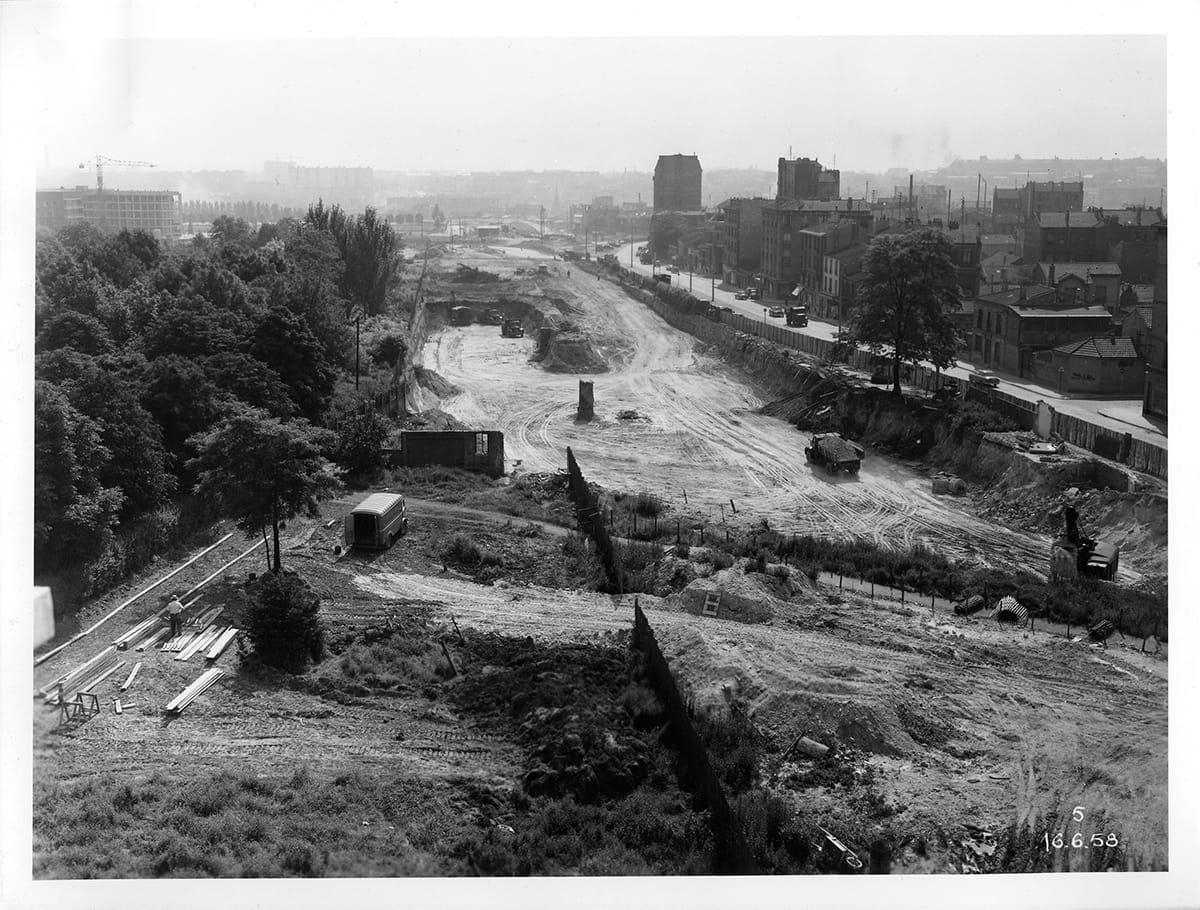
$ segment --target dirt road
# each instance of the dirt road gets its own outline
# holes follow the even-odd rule
[[[507,462],[523,471],[562,470],[567,445],[573,449],[588,479],[625,492],[651,491],[681,510],[700,514],[710,527],[727,521],[749,526],[765,519],[778,531],[850,538],[865,537],[899,547],[923,542],[952,557],[1021,566],[1042,573],[1048,560],[1049,538],[1016,533],[976,518],[956,503],[931,495],[928,480],[885,456],[869,453],[858,478],[834,478],[804,463],[805,436],[783,421],[757,413],[763,397],[745,378],[705,352],[693,337],[674,329],[608,282],[578,272],[553,279],[551,295],[563,298],[567,317],[579,324],[611,367],[609,372],[587,376],[594,384],[597,417],[589,423],[575,422],[578,376],[550,373],[529,362],[535,339],[502,339],[492,326],[450,327],[430,340],[423,351],[424,363],[463,390],[439,405],[466,423],[504,431]],[[620,419],[617,414],[633,411],[636,419]]]

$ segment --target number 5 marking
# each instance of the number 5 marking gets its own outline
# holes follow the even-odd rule
[[[1084,817],[1084,807],[1080,806],[1076,806],[1073,811],[1072,816],[1076,823],[1082,822]]]

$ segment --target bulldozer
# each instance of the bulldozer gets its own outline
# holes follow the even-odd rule
[[[1079,515],[1077,509],[1069,502],[1063,506],[1064,533],[1052,545],[1050,565],[1050,575],[1052,579],[1068,579],[1080,576],[1109,581],[1115,580],[1119,565],[1119,547],[1109,541],[1093,539],[1085,536],[1080,532],[1078,523]]]

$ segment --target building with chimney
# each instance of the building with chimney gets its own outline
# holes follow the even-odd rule
[[[1055,288],[1061,299],[1077,300],[1084,305],[1103,305],[1115,314],[1119,305],[1122,281],[1122,270],[1116,262],[1040,262],[1033,265],[1032,282]]]
[[[974,322],[967,354],[970,362],[1022,376],[1032,376],[1032,360],[1036,352],[1049,350],[1068,343],[1108,334],[1112,324],[1112,315],[1105,306],[1078,306],[1073,299],[1062,299],[1054,288],[1036,284],[980,296],[974,302]]]
[[[659,155],[655,168],[653,179],[653,207],[655,212],[680,212],[697,211],[701,209],[702,168],[696,155]]]

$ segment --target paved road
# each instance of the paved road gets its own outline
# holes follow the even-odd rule
[[[1156,427],[1140,417],[1141,399],[1091,399],[1065,395],[1026,379],[999,373],[1000,379],[998,390],[1033,403],[1043,399],[1057,410],[1120,433],[1129,433],[1136,438],[1167,449],[1167,437]],[[787,327],[783,320],[765,315],[766,308],[761,301],[737,301],[733,292],[712,287],[711,278],[682,271],[677,275],[672,274],[672,285],[687,288],[690,283],[693,295],[701,299],[710,298],[719,306],[727,306],[749,318],[780,326],[784,330],[829,340],[835,339],[838,327],[832,323],[814,319],[804,328]],[[961,362],[945,371],[946,375],[965,381],[978,369],[972,364]],[[617,251],[618,260],[625,268],[630,268],[630,245],[626,244]],[[636,257],[631,270],[644,275],[650,275],[653,267],[636,262]]]

